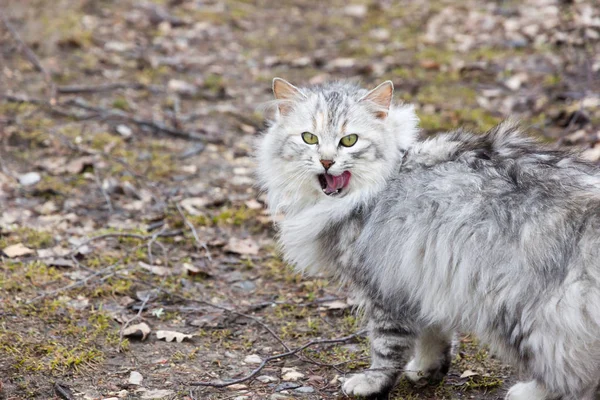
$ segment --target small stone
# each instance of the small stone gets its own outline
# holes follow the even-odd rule
[[[357,4],[353,5],[349,5],[344,8],[344,14],[348,16],[358,18],[362,18],[366,16],[368,9],[367,11],[367,6],[362,4]]]
[[[282,368],[282,379],[285,381],[292,381],[290,382],[296,381],[302,378],[304,378],[304,374],[303,374],[299,372],[294,368]]]
[[[233,399],[234,400],[246,400],[250,399],[250,396],[238,396]]]
[[[243,281],[242,281],[234,283],[233,288],[245,292],[252,292],[256,289],[256,285],[254,282],[247,280]]]
[[[273,393],[269,398],[271,400],[293,400],[293,398],[289,396],[286,396],[282,394],[277,393]]]
[[[309,386],[303,386],[296,388],[295,391],[301,393],[314,393],[315,389],[313,387]]]
[[[141,385],[141,384],[143,380],[143,376],[137,371],[131,371],[129,379],[129,384],[136,385]]]
[[[260,375],[262,376],[258,376],[256,379],[262,383],[271,383],[276,382],[279,380],[276,378],[271,376],[265,375]]]
[[[255,354],[251,355],[248,355],[244,360],[245,363],[254,364],[258,364],[262,363],[262,361],[261,357]]]
[[[39,173],[35,172],[30,172],[19,176],[19,183],[24,186],[28,186],[33,185],[37,183],[41,180],[41,177]]]
[[[384,28],[378,28],[371,30],[369,33],[370,37],[377,40],[385,40],[389,39],[390,35],[390,31]]]
[[[338,58],[334,59],[327,64],[327,68],[333,70],[342,70],[351,68],[355,66],[357,61],[353,58],[349,58],[343,57],[342,58]]]
[[[276,386],[275,391],[278,392],[285,391],[283,390],[295,389],[303,385],[299,384],[301,383],[289,382],[284,382]]]
[[[157,389],[155,390],[151,390],[147,391],[142,394],[141,399],[145,400],[154,399],[163,399],[168,398],[174,394],[174,390]]]
[[[196,86],[185,81],[181,80],[171,79],[167,85],[169,90],[178,94],[192,96],[196,94],[197,90]]]
[[[243,390],[248,388],[247,385],[241,384],[234,384],[226,387],[230,390]]]
[[[520,89],[523,84],[527,79],[527,75],[523,73],[518,73],[520,74],[516,74],[508,79],[504,81],[504,85],[509,89],[513,91]]]
[[[121,124],[116,127],[117,134],[118,132],[122,137],[127,138],[131,137],[133,133],[132,130],[132,129],[125,125]]]

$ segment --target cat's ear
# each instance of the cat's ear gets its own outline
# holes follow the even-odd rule
[[[392,100],[394,90],[392,81],[389,80],[382,83],[362,97],[359,101],[367,101],[371,103],[375,106],[374,111],[377,117],[378,118],[383,119],[387,117]]]
[[[297,99],[304,98],[305,96],[300,89],[283,79],[277,77],[273,79],[272,87],[274,95],[277,100],[279,100],[278,105],[279,111],[281,115],[285,115],[291,111],[293,103],[292,102]]]

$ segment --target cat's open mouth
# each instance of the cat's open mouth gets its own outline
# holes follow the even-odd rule
[[[350,181],[351,173],[348,171],[344,171],[342,174],[337,176],[326,173],[318,175],[318,179],[322,189],[325,194],[329,196],[336,195],[340,194],[348,185]]]

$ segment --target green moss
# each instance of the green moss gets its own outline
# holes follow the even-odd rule
[[[503,380],[499,378],[488,376],[472,376],[468,380],[462,387],[463,391],[474,390],[492,390],[501,387],[503,383]]]
[[[423,104],[446,105],[449,103],[461,104],[462,106],[475,103],[477,92],[469,87],[462,85],[454,85],[442,86],[430,85],[421,89],[416,98],[418,102]]]
[[[22,243],[27,247],[35,249],[38,249],[50,247],[54,245],[54,238],[50,232],[25,227],[21,227],[9,232],[5,232],[4,236],[0,236],[0,249],[18,243]]]
[[[129,103],[127,99],[123,97],[117,97],[114,101],[113,99],[112,107],[121,110],[125,111],[129,111],[130,107]]]
[[[104,150],[105,147],[110,144],[114,144],[115,148],[118,148],[124,145],[123,139],[115,135],[108,132],[99,132],[99,133],[94,134],[89,145],[93,148],[97,150]]]
[[[453,125],[449,119],[441,113],[434,113],[432,114],[419,114],[420,124],[421,128],[430,133],[442,131],[446,131],[452,129]]]

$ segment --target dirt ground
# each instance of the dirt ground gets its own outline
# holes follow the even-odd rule
[[[300,277],[281,261],[262,195],[254,188],[252,149],[265,117],[257,106],[271,99],[270,84],[275,75],[301,85],[333,79],[358,79],[368,87],[390,78],[396,86],[396,100],[415,104],[426,136],[459,126],[482,131],[509,116],[519,118],[530,134],[564,145],[581,147],[588,159],[600,160],[600,7],[595,1],[359,0],[353,2],[294,0],[146,0],[1,0],[0,5],[0,257],[0,399],[344,399],[339,387],[346,374],[368,367],[368,344],[348,293],[324,277]],[[452,370],[444,381],[417,389],[402,380],[392,399],[500,399],[518,377],[470,336],[458,335]],[[250,374],[264,362],[264,368],[251,379],[222,388],[194,383],[227,383]]]

